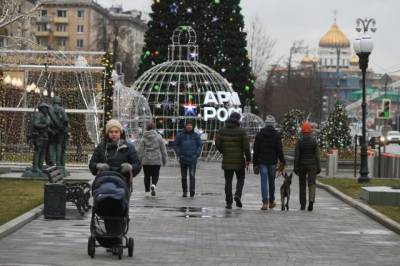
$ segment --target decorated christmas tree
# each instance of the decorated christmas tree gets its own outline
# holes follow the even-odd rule
[[[296,109],[292,109],[284,115],[284,118],[281,124],[282,128],[282,136],[285,142],[288,143],[294,143],[296,139],[300,137],[299,127],[300,129],[301,124],[304,120],[305,119],[305,115],[303,111]]]
[[[251,73],[250,62],[248,58],[246,46],[246,34],[244,30],[244,20],[241,13],[240,0],[210,0],[206,1],[186,0],[177,1],[171,0],[154,0],[150,17],[149,28],[145,36],[145,44],[142,55],[138,74],[139,76],[152,67],[166,61],[168,57],[168,45],[171,44],[171,37],[175,28],[186,25],[193,27],[197,34],[197,42],[200,48],[200,56],[199,61],[217,71],[231,83],[234,90],[239,94],[243,106],[249,101],[253,112],[257,111],[253,90],[255,81]]]
[[[334,109],[330,114],[328,119],[322,129],[317,138],[321,147],[328,148],[344,148],[348,147],[351,143],[351,139],[350,130],[348,122],[348,117],[345,109],[342,104],[337,103]]]
[[[104,129],[107,122],[112,118],[113,110],[113,88],[112,73],[114,66],[113,61],[113,57],[111,53],[106,53],[102,59],[102,64],[105,68],[103,78],[103,83],[105,84],[104,89],[102,101],[103,101],[104,109]]]

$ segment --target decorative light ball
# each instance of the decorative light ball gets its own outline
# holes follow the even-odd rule
[[[173,141],[179,132],[183,129],[186,122],[191,121],[195,129],[203,134],[203,156],[210,158],[215,155],[216,149],[213,143],[217,132],[224,122],[216,117],[205,120],[204,115],[207,107],[211,106],[227,117],[229,116],[228,111],[232,108],[241,108],[231,101],[222,103],[219,100],[218,103],[204,105],[206,95],[211,93],[217,98],[218,93],[226,93],[226,95],[230,95],[234,93],[229,84],[220,74],[207,66],[198,62],[197,57],[189,56],[194,53],[198,56],[198,47],[196,44],[197,37],[192,27],[188,26],[181,26],[175,30],[172,39],[173,44],[169,46],[168,57],[168,61],[157,65],[147,71],[140,76],[132,86],[131,90],[136,91],[144,97],[148,103],[156,125],[157,129],[162,130],[163,136],[167,141]],[[226,114],[223,109],[227,110]]]

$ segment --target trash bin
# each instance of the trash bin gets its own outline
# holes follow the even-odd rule
[[[335,177],[337,173],[338,161],[338,157],[337,153],[332,153],[334,154],[328,154],[326,170],[326,176],[329,177]]]

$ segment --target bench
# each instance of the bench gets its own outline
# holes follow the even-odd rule
[[[79,213],[82,215],[86,212],[91,208],[89,201],[91,194],[91,186],[86,182],[64,182],[64,178],[60,170],[56,166],[52,166],[44,170],[48,178],[49,183],[45,184],[44,195],[44,214],[45,218],[65,218],[66,210],[66,202],[72,202],[77,208]]]

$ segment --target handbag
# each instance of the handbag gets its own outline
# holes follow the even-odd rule
[[[259,165],[253,165],[253,170],[254,174],[258,175],[260,173],[260,169]]]

